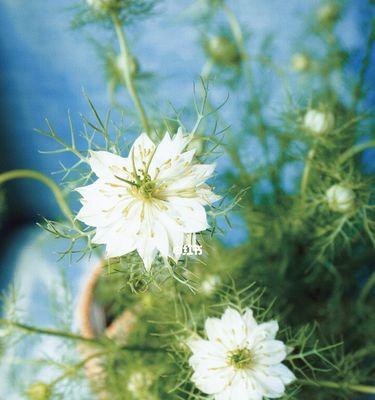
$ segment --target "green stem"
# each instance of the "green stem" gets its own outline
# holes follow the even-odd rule
[[[46,335],[55,336],[63,338],[75,340],[93,344],[102,344],[102,343],[94,339],[85,338],[85,337],[71,333],[52,329],[36,327],[21,323],[9,320],[4,319],[0,319],[0,325],[7,325],[24,331],[33,334],[39,334]]]
[[[28,178],[36,180],[44,184],[49,187],[53,194],[63,214],[75,225],[74,217],[59,187],[49,178],[43,174],[39,172],[33,170],[21,169],[5,172],[0,175],[0,185],[10,180]]]
[[[90,360],[106,355],[109,352],[105,351],[101,351],[90,355],[78,363],[67,368],[67,371],[53,380],[53,381],[49,383],[49,386],[52,387],[66,378],[70,376],[75,375],[75,373],[87,364]]]
[[[17,322],[5,319],[0,319],[0,325],[7,325],[22,330],[31,334],[37,334],[53,336],[68,339],[87,343],[103,347],[112,342],[108,339],[104,338],[93,339],[84,337],[80,335],[75,334],[58,330],[46,328],[41,328]],[[115,346],[114,351],[122,350],[126,351],[147,352],[163,352],[166,351],[162,348],[157,348],[145,346],[139,346],[135,345],[131,346],[123,346]]]
[[[375,147],[375,140],[371,140],[363,143],[359,143],[359,144],[353,146],[345,152],[343,153],[339,159],[339,164],[342,164],[349,159],[358,153],[369,148],[374,147]]]
[[[311,150],[310,150],[308,154],[306,163],[301,182],[301,189],[300,189],[302,201],[304,201],[306,198],[308,183],[311,171],[313,158],[315,157],[316,149],[314,145]]]
[[[328,381],[315,381],[317,382],[306,380],[298,380],[297,382],[301,383],[303,385],[307,385],[337,389],[347,390],[364,393],[369,394],[375,394],[375,388],[374,386],[370,386],[358,384],[348,384],[344,382],[343,383],[339,383]]]
[[[359,297],[359,302],[363,302],[369,294],[374,286],[375,286],[375,272],[373,272],[367,281],[362,290]]]
[[[137,110],[139,115],[140,120],[144,130],[148,135],[150,132],[150,128],[146,113],[139,97],[136,89],[131,75],[130,62],[131,54],[121,22],[118,17],[117,14],[113,14],[112,16],[114,24],[120,47],[121,54],[125,62],[124,77],[127,88]]]
[[[244,42],[243,36],[242,29],[238,20],[236,16],[230,8],[225,4],[223,6],[223,10],[226,15],[234,38],[236,42],[241,54],[241,58],[244,59],[248,58]]]

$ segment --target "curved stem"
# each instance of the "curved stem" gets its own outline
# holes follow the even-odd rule
[[[63,214],[75,225],[74,217],[59,187],[49,178],[43,174],[39,172],[33,170],[23,169],[19,169],[10,171],[0,174],[0,185],[10,180],[27,178],[36,180],[44,184],[49,187],[53,194]]]
[[[344,382],[342,383],[338,383],[330,381],[317,381],[301,380],[296,381],[303,385],[307,385],[337,389],[349,390],[368,394],[375,394],[375,387],[373,386],[364,385],[358,384],[348,384]]]
[[[375,147],[375,140],[371,140],[363,143],[359,143],[359,144],[353,146],[345,152],[343,153],[339,159],[339,164],[343,163],[358,153],[369,148],[374,147]]]
[[[150,132],[150,128],[146,113],[136,90],[131,74],[130,65],[130,61],[131,55],[130,51],[122,25],[117,15],[113,14],[112,16],[114,24],[120,47],[121,54],[124,59],[124,77],[127,88],[137,110],[139,115],[140,120],[144,130],[148,135]]]
[[[363,288],[360,294],[359,298],[359,302],[363,302],[369,294],[374,286],[375,286],[375,272],[373,272],[370,276]]]
[[[241,57],[244,59],[248,58],[248,57],[245,46],[243,36],[242,29],[238,20],[236,16],[230,8],[225,4],[223,4],[223,10],[226,15],[234,38],[241,53]]]
[[[316,146],[314,145],[308,154],[306,163],[301,182],[301,189],[300,189],[302,201],[306,200],[307,188],[309,179],[311,171],[313,158],[315,157],[316,150]]]
[[[48,335],[83,342],[92,344],[98,346],[104,347],[112,342],[107,338],[99,338],[95,339],[86,337],[72,333],[63,331],[46,328],[41,328],[17,322],[5,319],[0,319],[0,325],[7,325],[22,330],[31,334],[35,334]],[[114,351],[122,350],[126,351],[145,352],[163,352],[167,350],[161,348],[157,348],[146,346],[139,346],[135,345],[129,346],[125,345],[123,346],[115,346]]]
[[[94,339],[86,338],[82,336],[67,332],[56,330],[45,328],[41,328],[9,320],[5,319],[0,319],[0,325],[7,325],[22,330],[31,334],[38,334],[54,336],[69,339],[85,342],[87,343],[100,344],[100,342]]]

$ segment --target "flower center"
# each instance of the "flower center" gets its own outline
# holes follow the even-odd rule
[[[153,182],[149,176],[150,175],[145,175],[143,179],[140,181],[140,185],[138,189],[138,190],[142,197],[149,199],[153,197],[154,189],[155,191],[156,184],[154,181]]]
[[[230,365],[237,369],[246,369],[250,367],[254,362],[254,357],[252,353],[249,349],[245,348],[243,349],[237,349],[233,351],[228,354],[228,361]]]

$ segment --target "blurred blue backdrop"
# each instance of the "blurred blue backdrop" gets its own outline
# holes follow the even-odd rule
[[[67,155],[52,156],[40,154],[38,150],[51,149],[51,140],[34,132],[34,128],[44,128],[44,118],[48,117],[60,135],[69,137],[67,113],[70,109],[74,124],[79,132],[81,124],[78,114],[87,112],[87,105],[82,94],[83,87],[100,111],[104,112],[110,107],[105,76],[94,45],[90,39],[107,42],[111,35],[109,31],[91,27],[75,31],[69,28],[74,0],[47,1],[43,0],[1,0],[0,5],[0,125],[0,167],[2,171],[17,168],[31,168],[49,174],[59,169],[59,162],[70,163]],[[129,29],[134,54],[141,60],[142,69],[156,74],[153,86],[153,99],[160,102],[163,109],[169,100],[178,108],[191,98],[193,82],[197,80],[205,59],[199,44],[199,33],[186,15],[193,2],[188,0],[164,0],[161,4],[155,17],[142,21]],[[304,1],[292,0],[285,2],[278,0],[238,0],[233,3],[233,8],[244,25],[251,28],[255,53],[262,37],[275,32],[275,57],[280,65],[288,65],[310,14],[322,3],[317,0]],[[54,217],[58,212],[54,200],[47,189],[38,183],[24,180],[7,184],[7,237],[11,228],[37,221],[41,216]],[[344,17],[337,27],[346,48],[355,55],[350,66],[354,71],[358,70],[367,34],[363,30],[370,17],[366,1],[349,1]],[[297,177],[293,165],[283,178],[287,189],[291,186],[289,182]],[[244,238],[244,233],[239,229],[227,239],[231,245]],[[369,166],[374,153],[366,153],[365,158]],[[2,244],[9,248],[9,243],[3,235]],[[230,119],[231,103],[229,98],[228,107]]]
[[[78,132],[81,126],[79,114],[88,112],[82,91],[83,87],[101,113],[109,108],[106,79],[94,45],[90,39],[107,42],[111,35],[108,31],[90,28],[74,31],[69,28],[72,12],[68,9],[77,2],[73,0],[0,0],[0,169],[4,171],[16,168],[29,168],[38,170],[48,175],[59,169],[59,161],[69,164],[69,156],[51,156],[40,154],[39,150],[50,149],[52,144],[49,139],[34,132],[34,128],[44,128],[44,118],[48,117],[61,137],[69,137],[67,113],[70,109],[73,122]],[[41,216],[52,218],[59,216],[59,212],[49,191],[38,183],[24,180],[6,185],[7,208],[1,233],[0,264],[0,288],[5,287],[14,274],[21,281],[22,309],[37,324],[54,320],[48,311],[49,303],[56,300],[49,293],[51,283],[64,273],[71,284],[72,296],[76,297],[80,284],[96,260],[86,260],[71,268],[55,264],[56,256],[50,254],[64,249],[64,242],[53,243],[34,226]],[[152,84],[152,98],[164,110],[169,100],[178,108],[186,104],[192,95],[193,82],[197,80],[205,59],[199,44],[199,33],[187,17],[188,8],[194,2],[187,0],[164,0],[160,6],[157,15],[130,28],[130,39],[134,53],[141,62],[142,69],[157,74]],[[275,33],[275,57],[279,65],[289,66],[291,56],[298,48],[306,21],[322,1],[235,0],[232,5],[241,22],[252,31],[252,50],[255,54],[263,36]],[[355,74],[359,70],[371,14],[366,0],[351,0],[337,28],[346,49],[353,54],[349,67]],[[9,375],[19,377],[21,367],[32,375],[32,365],[15,366],[14,370],[5,363],[0,369],[0,398],[19,399]],[[297,162],[284,170],[283,179],[285,190],[292,191],[301,167]],[[240,219],[234,218],[234,230],[226,239],[230,246],[247,237]],[[374,151],[363,154],[364,166],[369,172],[374,171]],[[42,341],[38,350],[55,356],[56,345]],[[235,116],[230,98],[227,105],[226,118],[232,122]],[[260,155],[254,154],[254,144],[250,139],[254,159],[261,163]],[[366,80],[370,81],[374,71],[372,67]],[[374,100],[373,92],[368,98],[368,103]],[[118,99],[126,98],[122,92]]]

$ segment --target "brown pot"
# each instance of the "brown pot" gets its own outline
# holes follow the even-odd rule
[[[95,289],[99,279],[105,270],[105,262],[101,261],[92,272],[85,284],[79,299],[77,308],[79,328],[82,336],[89,339],[93,339],[105,336],[120,344],[125,344],[130,331],[135,322],[135,315],[129,311],[127,309],[107,326],[105,323],[105,312],[104,308],[95,303]],[[91,359],[85,364],[85,370],[86,374],[98,396],[99,399],[106,400],[110,399],[108,393],[103,389],[98,390],[97,387],[104,387],[99,383],[104,383],[105,379],[105,371],[102,365],[102,358],[98,356]],[[92,345],[80,343],[79,350],[83,357],[86,358],[93,356],[100,351],[100,348]]]

